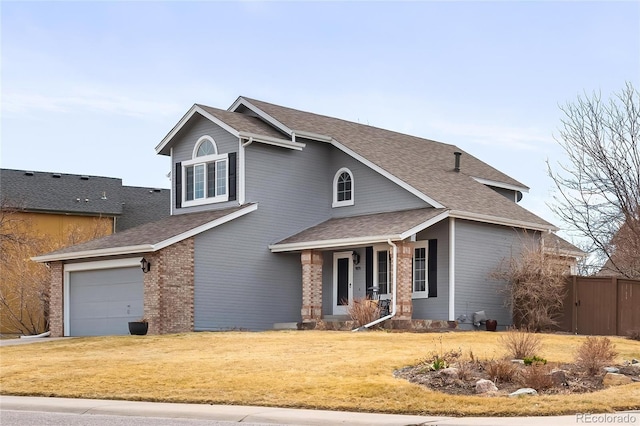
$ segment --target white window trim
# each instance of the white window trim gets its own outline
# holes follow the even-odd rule
[[[391,285],[390,280],[390,276],[391,262],[389,257],[390,253],[389,245],[379,245],[373,247],[373,287],[379,287],[378,274],[378,252],[387,252],[387,293],[383,294],[379,294],[379,298],[382,300],[390,299],[391,297],[390,289]]]
[[[429,263],[428,265],[429,257],[429,253],[428,240],[424,240],[420,241],[416,241],[413,246],[412,261],[412,277],[411,281],[412,289],[412,299],[428,298],[429,281],[428,279]],[[415,248],[425,248],[425,291],[414,291],[415,263]]]
[[[353,174],[348,168],[344,167],[338,170],[334,176],[333,183],[333,197],[332,208],[355,205],[354,204],[355,193],[354,178]],[[338,195],[337,186],[339,177],[344,172],[348,173],[351,179],[351,196],[350,200],[338,201],[337,197]]]
[[[214,150],[214,154],[212,155],[217,155],[218,153],[217,145],[213,138],[207,135],[204,135],[198,139],[195,145],[194,144],[194,149],[192,154],[192,158],[195,159],[197,158],[197,152],[201,144],[205,141],[209,141],[212,143]],[[199,158],[203,158],[205,157],[201,157]]]
[[[229,169],[228,154],[213,154],[207,156],[197,157],[191,160],[186,160],[182,162],[182,207],[190,207],[210,204],[224,202],[228,201],[229,197]],[[214,197],[207,197],[191,200],[186,200],[187,192],[186,188],[187,184],[187,180],[186,167],[204,164],[220,161],[221,160],[226,161],[226,171],[225,182],[226,194]],[[208,191],[207,188],[208,183],[206,178],[204,191],[206,195]]]

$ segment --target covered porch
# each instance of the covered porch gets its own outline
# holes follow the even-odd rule
[[[382,325],[388,328],[420,329],[455,328],[453,310],[449,311],[454,293],[449,290],[450,280],[454,275],[448,272],[450,265],[449,223],[448,210],[430,208],[332,219],[294,235],[270,247],[272,252],[300,252],[302,297],[300,328],[351,329],[354,325],[349,315],[349,306],[358,301],[368,298],[376,300],[389,300],[389,313]],[[415,305],[419,307],[416,315]]]

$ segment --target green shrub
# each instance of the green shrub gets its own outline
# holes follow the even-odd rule
[[[547,360],[543,358],[536,355],[535,355],[531,357],[526,357],[523,359],[525,366],[529,366],[535,363],[538,364],[543,364],[543,365],[547,364]]]

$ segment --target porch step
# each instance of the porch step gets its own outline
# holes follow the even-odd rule
[[[350,321],[352,319],[347,315],[324,315],[322,319],[326,322]]]
[[[288,322],[284,323],[274,323],[273,325],[273,329],[276,330],[297,330],[297,323],[295,322]]]

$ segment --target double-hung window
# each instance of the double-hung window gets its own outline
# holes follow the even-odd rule
[[[228,193],[229,179],[228,154],[218,154],[216,145],[212,138],[203,135],[198,141],[194,150],[193,159],[182,162],[183,176],[183,201],[182,205],[186,207],[212,203],[228,201]]]
[[[373,286],[378,289],[378,295],[383,299],[389,298],[390,294],[390,273],[389,250],[374,250],[374,281]]]

